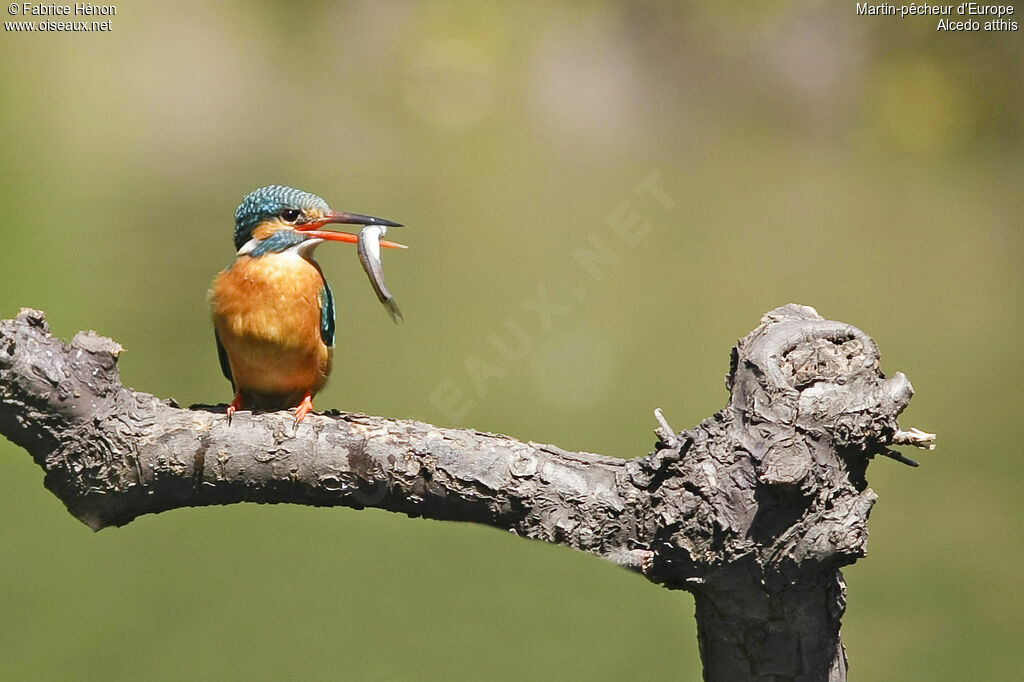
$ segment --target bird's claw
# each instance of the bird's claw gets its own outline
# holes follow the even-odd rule
[[[237,393],[232,403],[227,407],[226,412],[228,425],[232,424],[231,423],[233,414],[242,407],[242,397],[240,393]]]
[[[295,426],[297,427],[299,424],[313,409],[312,396],[309,392],[304,397],[302,401],[297,407],[295,413]]]

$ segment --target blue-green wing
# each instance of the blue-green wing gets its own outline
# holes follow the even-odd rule
[[[321,335],[324,342],[328,347],[333,347],[335,342],[335,312],[333,295],[328,283],[324,279],[324,285],[320,293],[321,315]]]
[[[234,388],[234,382],[228,357],[225,349],[222,344],[218,334],[215,329],[215,337],[219,360],[222,371],[225,377],[232,383],[232,387]]]

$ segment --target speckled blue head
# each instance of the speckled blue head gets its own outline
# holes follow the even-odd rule
[[[317,195],[294,188],[278,185],[271,185],[257,189],[246,196],[236,210],[235,215],[234,243],[237,251],[251,239],[253,230],[261,223],[279,216],[284,210],[295,209],[304,212],[311,212],[325,214],[331,211],[326,201]]]

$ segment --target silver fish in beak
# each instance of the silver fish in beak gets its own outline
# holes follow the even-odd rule
[[[361,263],[379,300],[385,307],[396,324],[405,320],[393,296],[387,287],[384,277],[381,258],[381,243],[387,230],[387,225],[371,224],[365,226],[359,233],[357,245],[358,256]]]

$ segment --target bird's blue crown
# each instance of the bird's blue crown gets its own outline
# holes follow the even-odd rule
[[[294,188],[278,185],[271,185],[257,189],[246,196],[235,211],[234,248],[239,249],[251,239],[253,230],[262,222],[279,215],[283,209],[292,208],[304,211],[315,209],[325,213],[330,210],[326,201],[317,195]]]

